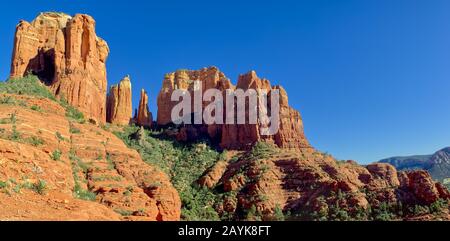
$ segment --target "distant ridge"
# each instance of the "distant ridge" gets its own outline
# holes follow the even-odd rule
[[[447,147],[431,155],[421,155],[397,157],[393,157],[384,159],[378,162],[383,163],[388,163],[394,166],[399,170],[416,170],[418,169],[427,170],[435,180],[442,182],[446,179],[450,178],[450,147]]]

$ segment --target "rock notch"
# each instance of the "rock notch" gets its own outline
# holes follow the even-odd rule
[[[22,77],[30,73],[37,75],[51,90],[56,97],[66,99],[68,103],[76,107],[94,122],[106,122],[106,102],[107,80],[105,63],[109,53],[109,49],[107,43],[96,35],[95,28],[95,20],[88,15],[78,14],[73,17],[62,13],[47,12],[41,14],[31,22],[21,21],[16,28],[10,76],[12,78]]]
[[[132,99],[131,82],[129,76],[126,76],[120,81],[118,85],[111,86],[110,91],[107,98],[107,121],[112,124],[125,125],[129,124],[132,117]]]

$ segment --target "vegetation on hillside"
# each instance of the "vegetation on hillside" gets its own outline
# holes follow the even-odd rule
[[[237,177],[242,176],[247,184],[255,183],[269,168],[265,161],[275,155],[280,154],[280,149],[266,143],[258,143],[249,151],[243,154],[240,158],[236,157],[230,160],[226,160],[226,152],[216,150],[207,138],[188,143],[181,143],[163,132],[141,129],[136,126],[128,126],[114,133],[130,147],[138,151],[145,162],[153,166],[158,167],[169,176],[173,185],[178,192],[182,202],[182,219],[191,221],[214,220],[231,220],[235,219],[260,220],[267,219],[253,206],[247,210],[241,210],[239,206],[235,213],[223,213],[219,214],[215,208],[227,198],[236,199],[240,190],[224,193],[220,182],[215,189],[204,188],[197,184],[197,180],[216,163],[223,160],[233,163],[242,164],[233,175]],[[323,194],[318,200],[319,209],[305,207],[295,213],[283,212],[282,208],[277,206],[270,220],[339,220],[343,221],[354,220],[375,220],[386,221],[431,214],[438,215],[450,205],[444,200],[439,200],[431,205],[427,206],[416,205],[408,206],[401,203],[380,203],[376,206],[370,206],[366,209],[350,209],[340,204],[352,199],[346,193],[339,192]],[[67,118],[70,122],[70,134],[77,134],[81,132],[73,123],[84,123],[85,119],[82,113],[68,104],[64,98],[56,99],[48,89],[39,80],[36,76],[29,75],[23,78],[9,80],[5,82],[0,82],[0,94],[26,95],[53,100],[65,108]],[[97,195],[86,189],[84,177],[88,168],[86,164],[71,151],[68,155],[71,162],[75,187],[72,194],[77,198],[85,200],[95,200]],[[15,128],[18,121],[17,113],[10,113],[7,117],[0,119],[0,125],[10,125],[10,132],[0,128],[0,138],[36,146],[46,145],[43,139],[37,136],[26,137]],[[12,180],[0,181],[0,190],[5,191],[13,190],[19,193],[21,188],[26,188],[42,195],[47,192],[47,184],[44,179],[33,183],[19,184]],[[25,107],[33,111],[43,112],[39,106],[29,106],[23,101],[11,96],[1,96],[0,105],[12,105]],[[61,161],[62,151],[57,149],[51,152],[50,156],[53,161]],[[244,198],[254,198],[254,203],[265,200],[263,196],[244,195]],[[67,141],[60,133],[56,131],[55,135],[58,141]],[[371,192],[364,193],[371,203],[376,203],[371,201]],[[450,180],[444,180],[444,184],[450,186]],[[110,161],[109,157],[98,156],[99,160],[105,158]],[[109,168],[114,169],[112,161]],[[104,125],[105,130],[111,127]],[[100,176],[99,180],[107,177]],[[247,175],[251,173],[256,175]]]
[[[138,133],[139,127],[133,126],[125,127],[123,132],[115,132],[128,146],[138,151],[145,162],[158,167],[170,177],[172,183],[179,193],[182,203],[182,218],[185,220],[219,220],[219,214],[214,210],[214,205],[217,194],[216,190],[211,190],[198,186],[196,182],[209,167],[213,166],[217,161],[225,159],[224,154],[214,149],[207,140],[200,140],[194,143],[184,144],[166,136],[164,133],[141,129]]]
[[[27,75],[26,77],[14,79],[10,79],[4,82],[0,82],[0,94],[9,94],[26,95],[47,98],[52,100],[56,100],[52,93],[41,83],[37,76],[33,75]]]
[[[33,75],[28,75],[22,78],[10,79],[0,83],[0,94],[4,94],[23,95],[49,99],[54,101],[61,105],[66,111],[66,116],[71,122],[70,131],[73,135],[80,132],[80,130],[74,127],[72,122],[85,123],[84,115],[77,109],[69,104],[64,98],[56,99],[46,86],[42,84],[38,77]],[[40,146],[45,144],[44,140],[41,137],[35,136],[24,138],[22,134],[17,129],[16,124],[18,121],[17,114],[16,112],[10,113],[8,118],[0,119],[0,124],[7,124],[11,125],[11,132],[9,133],[4,129],[0,129],[0,138],[21,143],[28,144],[34,146]],[[85,200],[95,200],[95,194],[81,188],[78,177],[75,173],[79,172],[81,160],[80,160],[73,155],[69,155],[72,162],[72,166],[74,173],[75,186],[74,191],[74,197]],[[27,185],[21,184],[22,185],[16,184],[14,188],[17,193],[23,188],[31,189],[40,194],[44,194],[47,187],[45,180],[40,180],[36,183]],[[12,96],[4,96],[0,98],[0,104],[5,105],[14,105],[28,108],[27,103]],[[55,161],[60,161],[62,154],[61,150],[57,149],[50,154],[50,158]],[[32,111],[44,112],[39,106],[34,105],[29,107]],[[65,139],[58,131],[54,134],[59,141],[65,141]]]
[[[49,99],[55,101],[65,108],[66,112],[66,116],[72,121],[80,123],[84,123],[85,121],[84,115],[79,110],[72,106],[68,104],[64,97],[57,99],[54,96],[44,84],[42,84],[38,77],[30,74],[22,78],[10,79],[6,81],[0,83],[0,94],[6,94],[25,95],[32,96]],[[5,104],[9,104],[25,106],[27,105],[19,100],[15,100],[11,97],[7,97],[0,99],[0,103]],[[31,106],[30,108],[35,111],[43,111],[35,106]]]

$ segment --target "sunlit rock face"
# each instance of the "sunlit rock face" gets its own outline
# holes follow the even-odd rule
[[[131,81],[128,75],[121,80],[119,84],[111,86],[110,91],[107,98],[107,122],[114,124],[121,125],[125,125],[129,124],[132,116],[132,98]]]
[[[241,89],[245,91],[249,89],[262,90],[266,90],[269,96],[273,90],[279,91],[280,117],[278,132],[272,135],[261,135],[261,124],[248,124],[249,117],[249,104],[247,100],[245,115],[247,124],[218,124],[187,126],[182,128],[178,136],[179,140],[186,141],[197,138],[202,135],[207,135],[212,139],[217,141],[223,149],[247,149],[257,142],[262,141],[271,142],[282,148],[311,148],[304,134],[303,127],[303,123],[299,112],[289,107],[287,93],[281,86],[272,86],[269,80],[259,78],[254,70],[240,76],[238,80],[237,86],[234,86],[228,78],[217,67],[209,67],[198,70],[179,70],[172,73],[166,74],[158,98],[158,109],[157,122],[161,127],[172,123],[171,116],[171,112],[178,102],[171,101],[171,97],[174,91],[179,90],[185,90],[190,92],[191,96],[194,96],[195,82],[199,81],[203,96],[207,90],[214,88],[223,93],[224,107],[224,116],[227,103],[225,93],[228,89],[232,90]],[[202,101],[202,112],[212,102]],[[231,109],[237,114],[236,101]],[[192,102],[191,114],[194,115],[194,100]],[[183,115],[189,115],[189,113],[183,113]],[[222,118],[225,122],[226,117]]]
[[[31,22],[22,21],[17,25],[16,29],[12,60],[10,78],[21,77],[30,73],[37,75],[51,90],[59,98],[64,98],[70,104],[78,108],[90,120],[97,123],[106,121],[106,102],[107,80],[105,63],[109,53],[109,49],[107,43],[96,35],[94,19],[88,15],[78,14],[73,17],[62,13],[47,12],[41,14]]]

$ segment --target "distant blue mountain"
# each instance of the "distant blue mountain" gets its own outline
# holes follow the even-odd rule
[[[435,180],[446,183],[450,177],[450,147],[447,147],[431,155],[403,156],[405,157],[393,157],[382,160],[378,162],[391,164],[399,170],[411,170],[420,169],[427,170]]]

